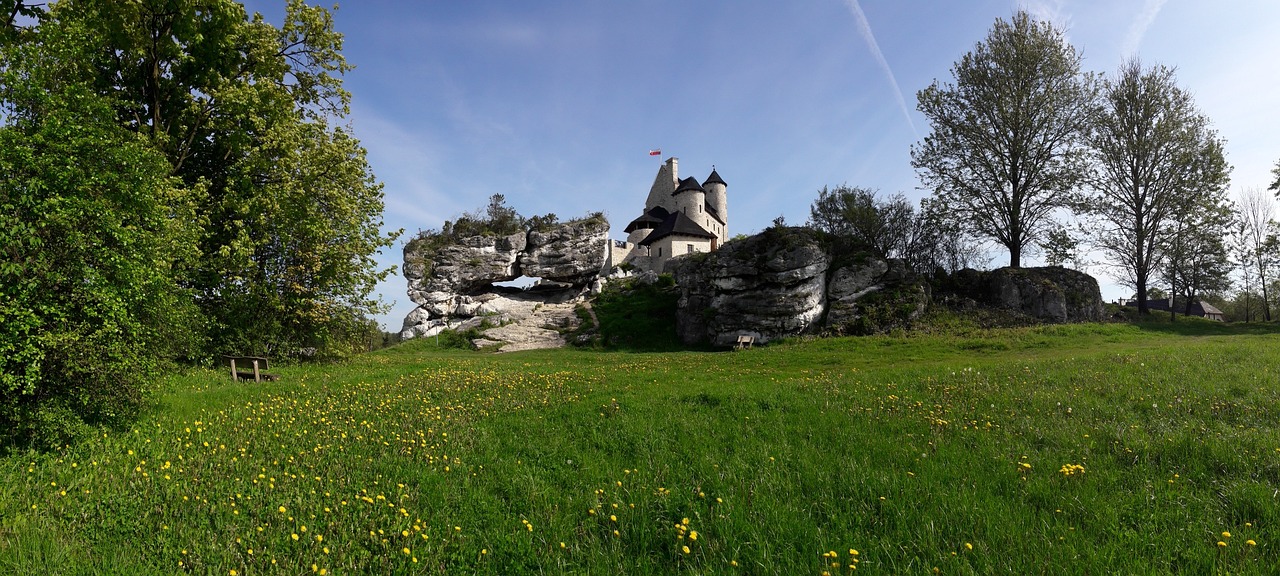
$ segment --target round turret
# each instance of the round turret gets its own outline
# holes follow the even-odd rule
[[[684,213],[696,222],[700,222],[703,218],[705,199],[705,191],[695,178],[690,177],[681,181],[679,185],[672,195],[675,201],[676,211]]]
[[[708,209],[722,225],[722,230],[719,235],[722,242],[727,240],[727,226],[728,222],[727,213],[727,185],[721,178],[713,166],[713,170],[702,186],[705,191],[705,201]]]

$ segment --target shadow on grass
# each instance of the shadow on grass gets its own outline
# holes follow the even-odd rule
[[[1247,323],[1236,322],[1230,323],[1208,320],[1203,318],[1178,315],[1175,320],[1166,312],[1156,312],[1140,317],[1136,317],[1129,322],[1143,331],[1164,333],[1185,336],[1267,335],[1280,333],[1280,323],[1253,322]]]

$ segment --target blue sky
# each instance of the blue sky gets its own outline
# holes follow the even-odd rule
[[[477,208],[495,192],[525,216],[554,213],[564,218],[604,210],[614,227],[613,238],[640,211],[661,159],[679,157],[681,175],[705,178],[714,164],[728,184],[729,234],[758,232],[780,214],[790,223],[803,224],[818,188],[846,183],[919,198],[926,195],[910,165],[909,147],[929,132],[928,122],[915,110],[915,94],[936,79],[949,83],[951,65],[985,36],[994,21],[1023,8],[1064,28],[1090,71],[1112,73],[1127,54],[1177,68],[1177,77],[1225,139],[1233,190],[1267,187],[1271,168],[1279,158],[1280,40],[1280,3],[1267,1],[1196,2],[1192,0],[1059,2],[877,0],[717,1],[664,0],[422,1],[361,0],[343,5],[335,14],[335,27],[345,35],[344,56],[357,67],[344,78],[353,98],[350,122],[386,192],[386,228],[415,233]],[[378,320],[395,332],[410,309],[405,280],[396,274],[377,288],[392,310]],[[279,24],[284,1],[250,0],[246,6]],[[1114,300],[1125,293],[1097,268],[1105,299]],[[400,244],[379,257],[385,265],[402,263]],[[1002,250],[994,254],[993,266],[1008,259]]]

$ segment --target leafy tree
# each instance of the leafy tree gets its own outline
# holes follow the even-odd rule
[[[0,40],[0,339],[1,440],[25,436],[53,443],[82,426],[124,417],[141,403],[148,384],[167,358],[202,357],[217,351],[338,354],[367,346],[367,315],[380,307],[368,295],[383,276],[371,257],[395,237],[381,234],[382,190],[371,174],[363,150],[347,128],[332,124],[348,112],[340,75],[348,69],[329,11],[291,0],[280,29],[246,15],[243,6],[231,0],[62,1],[50,6],[18,0],[1,4],[8,18]]]
[[[969,268],[984,268],[990,263],[979,238],[974,237],[972,232],[948,215],[937,201],[922,199],[919,213],[915,220],[907,259],[913,269],[930,276],[937,276],[939,271],[946,274]]]
[[[932,189],[945,215],[980,236],[995,240],[1010,252],[1010,266],[1020,267],[1022,251],[1044,232],[1056,210],[1067,205],[1083,171],[1079,143],[1089,120],[1094,91],[1088,77],[1080,75],[1080,58],[1061,31],[1020,11],[1008,22],[998,19],[986,38],[951,68],[954,84],[940,85],[937,81],[917,94],[919,110],[930,120],[932,132],[911,149],[912,161],[927,188]]]
[[[915,217],[914,208],[904,195],[896,194],[886,199],[880,199],[875,191],[865,188],[843,185],[832,190],[824,187],[810,209],[809,226],[836,236],[850,239],[854,244],[869,249],[881,257],[903,257],[908,249]]]
[[[118,422],[137,409],[166,357],[189,355],[198,341],[189,328],[197,315],[187,291],[179,287],[175,271],[194,259],[197,229],[192,192],[170,175],[171,166],[147,141],[116,124],[111,101],[93,93],[93,72],[83,64],[93,31],[73,25],[39,28],[37,43],[6,43],[0,51],[6,124],[0,127],[0,397],[0,444],[20,440],[48,447],[60,445],[91,424]],[[44,57],[51,53],[65,57],[56,61]]]
[[[1066,227],[1060,225],[1049,230],[1045,235],[1040,245],[1044,253],[1044,259],[1047,266],[1064,266],[1070,263],[1080,266],[1080,239]]]
[[[1274,203],[1271,197],[1257,189],[1250,189],[1242,192],[1237,201],[1237,233],[1239,245],[1243,249],[1242,260],[1247,292],[1250,288],[1249,283],[1254,272],[1259,281],[1262,292],[1263,313],[1266,321],[1271,321],[1271,317],[1267,287],[1270,276],[1277,259],[1274,214]]]
[[[342,36],[333,30],[331,12],[290,0],[280,29],[246,15],[243,6],[231,0],[143,0],[132,2],[65,0],[52,7],[40,26],[79,26],[94,33],[82,64],[94,70],[94,91],[114,104],[117,124],[146,138],[190,189],[199,190],[198,213],[205,225],[198,242],[200,258],[178,272],[208,319],[211,350],[287,354],[309,347],[324,353],[342,353],[357,319],[377,311],[380,304],[367,298],[375,283],[391,271],[377,269],[371,256],[393,240],[380,234],[383,191],[369,170],[363,150],[345,127],[330,125],[347,113],[350,95],[342,89],[340,75],[351,68],[341,56]]]
[[[1160,65],[1145,71],[1135,58],[1123,63],[1115,76],[1103,82],[1102,106],[1089,133],[1090,156],[1095,170],[1090,180],[1093,195],[1088,205],[1097,244],[1107,254],[1117,273],[1117,279],[1143,295],[1170,248],[1168,232],[1182,230],[1170,223],[1204,201],[1203,195],[1224,188],[1230,171],[1223,159],[1220,140],[1195,106],[1190,94],[1177,86],[1173,71]],[[1139,297],[1138,308],[1141,313],[1148,312],[1146,298]]]
[[[1181,297],[1186,307],[1184,314],[1190,314],[1190,307],[1202,293],[1222,292],[1230,288],[1230,263],[1224,242],[1234,221],[1234,214],[1222,190],[1209,189],[1190,195],[1192,199],[1180,204],[1171,224],[1167,242],[1168,261],[1164,268],[1164,274],[1175,300]],[[1171,318],[1175,318],[1176,311],[1171,308]],[[1221,150],[1219,146],[1214,153],[1220,155]]]

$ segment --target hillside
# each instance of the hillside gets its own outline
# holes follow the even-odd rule
[[[1280,510],[1273,496],[1280,478],[1280,392],[1275,385],[1280,356],[1277,329],[1180,320],[1177,324],[1089,324],[991,330],[956,327],[931,335],[797,340],[748,351],[651,353],[543,350],[497,355],[439,349],[423,338],[337,366],[284,366],[280,384],[231,384],[222,372],[197,372],[171,380],[161,402],[137,425],[50,455],[18,454],[0,460],[0,573],[400,574],[643,573],[808,574],[886,573],[1267,573],[1280,563]]]

